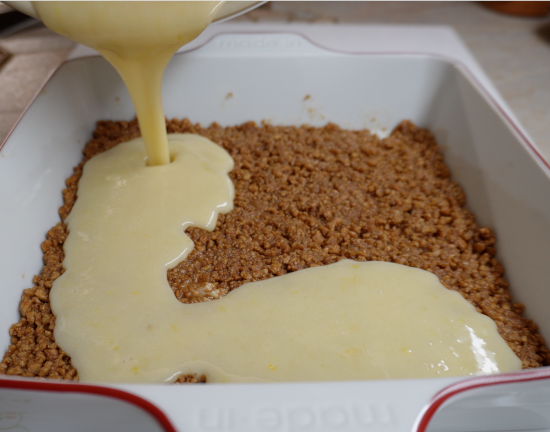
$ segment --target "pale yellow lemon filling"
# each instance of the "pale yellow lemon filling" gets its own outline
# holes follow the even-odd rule
[[[218,212],[227,212],[232,208],[233,186],[227,174],[232,168],[232,158],[220,147],[201,136],[169,134],[172,164],[147,168],[141,139],[121,144],[87,162],[79,186],[79,197],[67,221],[70,233],[65,245],[65,273],[56,281],[49,297],[56,317],[55,341],[70,355],[82,381],[162,382],[175,380],[180,373],[206,373],[209,382],[343,380],[469,375],[521,370],[521,362],[498,334],[493,320],[479,313],[459,294],[443,287],[432,273],[392,263],[345,261],[244,285],[220,300],[189,305],[178,302],[167,282],[166,271],[184,259],[194,246],[183,230],[192,224],[213,231]]]

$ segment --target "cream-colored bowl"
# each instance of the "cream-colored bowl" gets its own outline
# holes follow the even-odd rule
[[[219,22],[227,20],[245,13],[265,3],[265,1],[256,2],[250,1],[225,1],[216,14],[215,22]],[[36,19],[40,19],[31,1],[17,0],[19,1],[5,1],[3,2],[11,7]]]

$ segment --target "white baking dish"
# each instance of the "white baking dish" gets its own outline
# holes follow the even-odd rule
[[[404,118],[431,129],[439,140],[454,178],[462,185],[480,224],[487,224],[497,232],[499,257],[504,264],[514,298],[526,305],[529,317],[539,323],[542,335],[550,338],[550,316],[546,311],[550,302],[550,168],[529,142],[464,68],[443,58],[420,55],[352,55],[322,50],[297,35],[288,34],[220,35],[198,50],[176,56],[169,66],[164,79],[164,99],[167,117],[185,117],[208,126],[213,120],[223,125],[266,120],[276,124],[325,124],[328,120],[347,128],[371,128],[385,134]],[[423,430],[435,431],[550,429],[550,369],[543,369],[467,380],[453,379],[280,384],[171,386],[62,384],[2,377],[0,381],[0,429],[12,424],[32,430],[72,430],[297,431],[370,430],[390,431]],[[32,276],[40,271],[42,255],[39,246],[47,230],[57,222],[63,184],[81,158],[81,150],[99,119],[131,119],[135,115],[128,94],[115,72],[102,58],[85,58],[64,63],[42,90],[0,150],[0,348],[3,354],[9,343],[7,328],[20,318],[17,309],[22,289],[32,286]]]

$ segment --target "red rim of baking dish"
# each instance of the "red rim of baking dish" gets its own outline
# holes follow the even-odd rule
[[[159,424],[165,432],[177,432],[177,430],[172,424],[164,412],[154,404],[134,394],[113,388],[100,386],[81,384],[77,383],[47,382],[19,379],[0,379],[0,389],[28,390],[52,392],[71,393],[80,393],[113,398],[118,399],[131,404],[149,413]]]
[[[495,111],[505,120],[505,124],[517,134],[523,144],[537,161],[549,170],[546,174],[550,176],[550,164],[500,104],[469,69],[459,60],[439,54],[419,52],[351,52],[326,47],[314,41],[307,36],[295,31],[270,31],[266,32],[250,31],[226,32],[214,35],[200,46],[179,54],[197,50],[218,36],[226,34],[251,35],[290,34],[300,36],[313,45],[323,50],[336,53],[349,55],[406,56],[416,57],[421,56],[444,60],[458,68]],[[533,370],[478,377],[464,380],[446,387],[434,395],[419,414],[411,431],[415,432],[425,432],[431,420],[439,408],[452,397],[464,392],[483,387],[550,379],[550,367],[542,367]],[[165,413],[155,405],[136,395],[120,390],[102,386],[68,383],[48,383],[14,378],[8,380],[0,378],[0,388],[23,389],[40,391],[69,392],[91,394],[119,399],[132,404],[146,411],[153,416],[166,432],[177,432]],[[50,74],[25,109],[4,140],[0,145],[0,151],[26,112],[45,86],[56,72],[65,62]]]
[[[418,417],[412,430],[418,432],[426,432],[429,423],[440,407],[447,401],[454,396],[467,391],[485,387],[534,381],[550,379],[550,366],[519,372],[496,375],[490,375],[463,380],[448,386],[436,393],[421,412]]]

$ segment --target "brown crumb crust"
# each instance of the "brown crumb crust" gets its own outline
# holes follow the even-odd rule
[[[550,354],[534,322],[522,317],[523,305],[512,302],[503,268],[496,258],[495,235],[489,228],[476,226],[474,215],[465,208],[466,199],[461,187],[452,180],[432,134],[406,121],[399,125],[387,139],[380,139],[366,131],[348,131],[331,124],[321,128],[272,126],[247,123],[240,126],[223,128],[215,124],[205,129],[186,120],[167,121],[168,133],[198,133],[223,146],[233,157],[236,165],[230,175],[235,187],[234,211],[221,216],[213,233],[191,227],[186,231],[196,245],[186,260],[167,273],[168,281],[179,301],[189,303],[217,299],[245,283],[269,278],[306,268],[333,263],[341,259],[389,261],[424,269],[437,275],[446,287],[459,292],[482,313],[494,319],[501,335],[522,361],[524,369],[550,364]],[[55,320],[49,306],[49,290],[53,281],[63,273],[63,243],[67,235],[66,225],[61,222],[49,231],[42,246],[45,264],[41,274],[33,279],[34,287],[24,291],[20,306],[21,320],[10,328],[11,344],[0,365],[0,374],[77,380],[78,376],[68,357],[55,343],[53,335]],[[140,135],[136,122],[99,121],[91,141],[86,145],[82,162],[76,167],[63,192],[64,204],[58,211],[63,221],[76,201],[78,183],[85,162],[93,156]],[[189,375],[179,377],[178,383],[207,382],[204,376]]]

